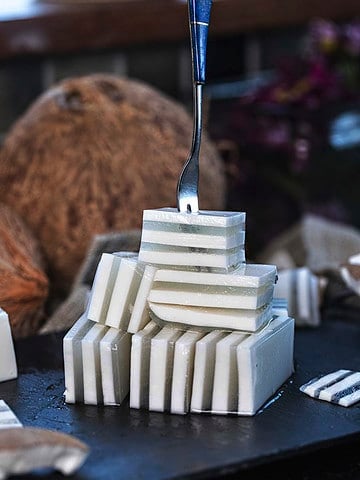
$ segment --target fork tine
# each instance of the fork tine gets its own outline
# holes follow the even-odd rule
[[[194,119],[192,144],[190,154],[180,175],[177,187],[177,207],[180,212],[195,213],[199,213],[198,189],[199,191],[199,156],[201,144],[202,122],[202,109],[203,87],[205,80],[206,50],[209,23],[212,0],[188,0],[189,22],[191,38],[192,56],[193,92],[193,115]]]
[[[194,86],[194,123],[192,145],[190,154],[180,176],[177,188],[177,194],[178,210],[181,212],[196,213],[199,211],[198,198],[199,174],[199,156],[201,143],[202,121],[202,84],[198,84]]]

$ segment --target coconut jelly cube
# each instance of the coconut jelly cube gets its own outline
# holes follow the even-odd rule
[[[269,303],[255,310],[248,309],[214,308],[171,305],[149,302],[150,315],[159,325],[171,324],[179,328],[200,329],[207,331],[212,329],[237,330],[253,332],[257,330],[271,319],[272,315],[272,305]]]
[[[65,376],[65,399],[66,403],[84,402],[83,366],[83,362],[81,342],[84,337],[94,324],[93,322],[88,320],[86,314],[83,314],[75,323],[71,329],[66,334],[63,339],[64,372]]]
[[[227,271],[234,268],[245,261],[245,254],[242,248],[231,249],[225,254],[216,250],[205,250],[198,248],[182,248],[178,247],[158,246],[156,250],[149,246],[143,246],[141,258],[144,262],[157,265],[163,265],[169,267],[175,267],[179,266],[190,269],[198,269],[208,271]]]
[[[173,208],[164,208],[155,210],[144,210],[143,215],[142,242],[147,243],[178,246],[185,247],[194,247],[222,249],[227,249],[235,247],[239,245],[244,245],[245,239],[245,226],[246,214],[242,212],[233,212],[201,211],[196,214],[183,213]]]
[[[194,364],[193,383],[191,401],[191,412],[211,412],[212,396],[214,380],[215,365],[216,347],[219,341],[223,339],[227,334],[224,332],[213,330],[202,338],[196,343]]]
[[[149,302],[189,306],[216,308],[249,309],[255,310],[263,306],[272,300],[274,287],[271,285],[265,286],[258,289],[254,288],[221,287],[215,286],[182,284],[162,285],[158,283],[152,288],[148,298]]]
[[[319,286],[319,278],[311,272],[309,268],[305,267],[290,269],[283,270],[279,272],[278,279],[274,291],[274,296],[286,299],[288,303],[289,314],[294,317],[297,326],[310,326],[315,327],[320,324],[320,309]]]
[[[201,211],[195,214],[181,212],[173,208],[163,208],[155,210],[143,210],[143,224],[139,258],[143,262],[159,265],[176,266],[181,266],[185,268],[194,268],[228,271],[245,261],[245,252],[244,248],[245,236],[245,212],[231,212]]]
[[[148,407],[149,403],[149,386],[150,362],[151,340],[156,336],[160,329],[160,328],[155,322],[149,322],[144,329],[138,332],[132,336],[131,355],[130,386],[130,407],[138,409]]]
[[[131,252],[116,252],[114,253],[103,253],[98,264],[91,291],[90,301],[88,307],[88,319],[92,320],[92,321],[104,324],[107,316],[110,303],[118,272],[122,259],[136,256],[136,254]]]
[[[150,265],[146,265],[139,288],[138,288],[136,297],[135,301],[130,318],[128,326],[127,331],[131,333],[135,333],[144,328],[149,321],[150,321],[148,305],[148,299],[149,293],[152,287],[154,277],[156,272],[156,268]]]
[[[139,262],[136,256],[128,258],[122,258],[115,281],[106,318],[106,325],[115,328],[121,329],[125,331],[127,330],[132,312],[133,311],[136,298],[144,273],[145,265]]]
[[[151,340],[150,363],[149,386],[149,410],[154,411],[162,412],[170,410],[172,378],[173,372],[174,352],[176,340],[184,333],[174,328],[165,327]]]
[[[17,417],[11,409],[4,400],[0,400],[0,429],[18,428],[23,426],[19,419]]]
[[[189,331],[183,334],[175,343],[171,396],[171,413],[182,414],[186,414],[189,410],[192,389],[192,385],[194,366],[194,356],[196,343],[201,339],[204,334],[199,332]]]
[[[294,338],[295,322],[293,318],[286,316],[278,316],[268,325],[259,332],[251,335],[238,345],[237,350],[238,388],[238,404],[237,413],[243,415],[254,415],[260,408],[281,386],[294,372],[293,354],[294,350]]]
[[[129,392],[130,388],[130,357],[131,335],[113,328],[109,328],[108,330],[100,341],[100,353],[101,375],[103,399],[104,405],[120,405]]]
[[[119,405],[129,392],[130,358],[130,352],[131,334],[88,320],[85,312],[63,338],[65,385],[65,403],[83,403],[96,405],[102,403],[106,405]]]
[[[214,377],[214,382],[212,396],[212,412],[231,412],[237,410],[238,392],[237,356],[236,358],[238,344],[239,345],[248,335],[233,332],[229,334],[217,343],[216,348],[216,355]]]
[[[276,266],[272,265],[254,264],[239,265],[237,269],[227,273],[222,273],[185,271],[178,269],[157,269],[154,281],[158,282],[171,283],[197,284],[210,286],[248,288],[260,288],[267,285],[275,284],[277,276],[277,271]]]
[[[8,315],[4,310],[0,308],[0,382],[9,380],[17,378],[17,374],[18,376],[16,357],[14,347]]]
[[[213,331],[199,341],[195,353],[194,368],[193,397],[191,401],[191,411],[196,413],[207,412],[218,414],[234,413],[240,415],[254,415],[259,409],[293,373],[294,319],[287,316],[276,316],[271,322],[256,333],[244,334],[235,332],[229,333],[219,332]]]
[[[95,405],[103,403],[103,397],[101,373],[100,352],[100,342],[101,340],[107,332],[109,328],[99,324],[95,323],[82,339],[81,343],[83,362],[83,373],[84,395],[84,404]]]
[[[348,407],[360,401],[360,372],[343,369],[340,370],[316,377],[300,387],[300,391],[316,399],[323,400],[328,402],[346,407]]]
[[[248,265],[241,266],[236,270],[227,274],[219,273],[198,272],[160,269],[155,272],[153,284],[148,298],[149,302],[191,306],[222,308],[257,309],[270,302],[272,298],[276,276],[276,267],[271,265]]]
[[[133,336],[131,361],[130,404],[131,408],[143,408],[148,406],[149,410],[185,414],[189,411],[199,413],[254,415],[259,409],[293,373],[294,319],[287,316],[274,316],[271,322],[255,333],[226,332],[218,330],[214,330],[206,334],[199,331],[185,331],[169,327],[160,328],[152,321],[144,329]]]
[[[276,277],[276,267],[272,265],[256,265],[248,264],[226,274],[222,273],[215,273],[160,269],[156,271],[152,287],[148,297],[149,307],[154,317],[165,323],[181,324],[197,327],[233,330],[255,331],[271,319],[271,305]]]

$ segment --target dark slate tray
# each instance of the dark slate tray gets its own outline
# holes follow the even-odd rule
[[[278,478],[306,478],[290,475],[286,461],[291,460],[291,469],[303,463],[305,457],[315,463],[319,452],[342,448],[347,451],[360,443],[360,404],[347,408],[312,399],[299,391],[299,386],[316,376],[341,368],[360,370],[360,323],[329,321],[314,329],[297,329],[295,340],[295,373],[258,414],[252,417],[231,417],[191,414],[184,416],[156,413],[129,409],[127,401],[120,407],[69,406],[63,402],[64,381],[62,365],[62,334],[27,339],[16,344],[20,373],[18,380],[0,384],[0,395],[14,410],[24,425],[53,429],[72,434],[91,446],[91,456],[74,478],[84,480],[197,478],[219,478],[225,476],[246,479],[245,475],[264,464],[267,474],[279,472]],[[44,478],[62,478],[60,474],[46,474]],[[328,478],[359,478],[347,476],[332,476]],[[326,464],[331,465],[331,452],[326,459]],[[360,463],[354,460],[360,473]],[[285,468],[286,476],[279,475]],[[327,478],[324,473],[317,478]]]

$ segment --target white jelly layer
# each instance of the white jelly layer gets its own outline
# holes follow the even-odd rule
[[[130,385],[130,368],[131,334],[88,320],[84,314],[74,325],[65,336],[63,340],[65,383],[65,403],[82,403],[95,405],[99,404],[112,405],[119,405],[129,393]]]
[[[16,358],[10,325],[8,314],[0,308],[0,382],[9,380],[17,378],[17,374],[18,375]]]

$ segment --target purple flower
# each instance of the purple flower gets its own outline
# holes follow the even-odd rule
[[[344,30],[344,46],[348,53],[354,56],[360,55],[360,22],[355,22],[345,25]]]
[[[338,46],[340,34],[338,27],[332,22],[324,19],[316,19],[310,23],[309,31],[310,35],[310,42],[312,49],[314,53],[332,53]]]

